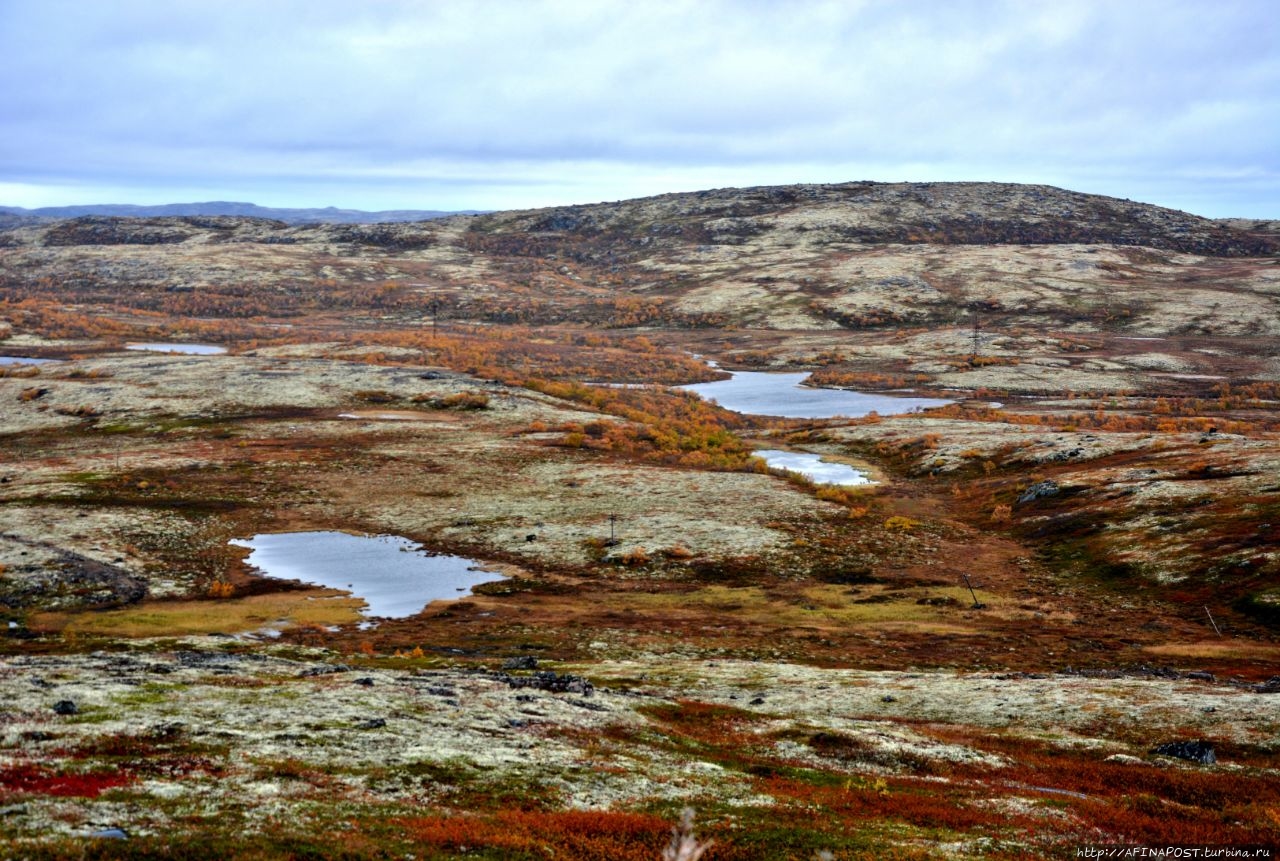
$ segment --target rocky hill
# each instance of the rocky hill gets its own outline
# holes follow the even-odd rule
[[[1248,256],[1280,253],[1280,241],[1253,222],[1216,221],[1161,207],[1045,186],[996,183],[889,183],[859,182],[834,185],[799,185],[680,193],[629,201],[511,213],[495,213],[477,220],[477,230],[499,233],[569,233],[583,236],[676,238],[696,242],[734,245],[765,234],[785,235],[798,241],[924,244],[1102,244],[1149,247],[1216,256]]]
[[[521,249],[523,240],[562,237],[603,244],[622,243],[613,253],[625,253],[627,246],[695,244],[740,245],[754,238],[769,236],[808,245],[831,243],[977,245],[1099,244],[1144,247],[1214,256],[1256,256],[1280,253],[1280,222],[1244,219],[1209,219],[1148,204],[1042,186],[995,183],[890,183],[858,182],[829,185],[798,185],[676,193],[625,201],[484,214],[468,222],[472,235],[512,237],[511,249]],[[149,244],[193,239],[199,230],[224,231],[248,228],[278,232],[291,225],[370,224],[422,221],[478,213],[411,210],[372,212],[334,209],[274,209],[250,204],[217,202],[158,206],[108,206],[54,207],[32,210],[0,207],[10,226],[71,219],[73,224],[48,228],[44,244]],[[326,234],[289,234],[294,241]]]
[[[863,338],[914,328],[944,329],[968,326],[974,313],[1009,336],[1097,332],[1129,337],[1216,336],[1269,338],[1280,332],[1276,302],[1280,237],[1274,222],[1208,219],[1146,204],[1040,186],[981,183],[859,183],[705,190],[618,202],[380,224],[300,224],[239,216],[123,217],[93,216],[0,229],[0,278],[10,299],[31,295],[43,278],[118,295],[123,287],[145,310],[181,304],[147,292],[191,294],[183,308],[253,306],[255,312],[299,313],[312,305],[393,308],[403,314],[490,323],[564,324],[702,332],[739,328],[789,334],[774,346],[770,362],[811,365],[824,346],[844,349],[852,332]],[[276,291],[267,305],[244,300],[247,283]],[[808,333],[803,350],[793,343],[798,333]],[[955,351],[967,350],[969,341],[956,337]],[[345,293],[341,300],[323,298],[333,289]],[[1249,371],[1273,372],[1251,360]]]

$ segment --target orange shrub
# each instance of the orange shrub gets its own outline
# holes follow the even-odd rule
[[[637,567],[646,564],[651,560],[648,551],[642,547],[638,546],[625,552],[618,557],[620,564],[630,567]]]
[[[207,593],[209,597],[217,599],[223,599],[233,597],[235,592],[234,586],[230,583],[219,580],[213,582],[209,587]]]

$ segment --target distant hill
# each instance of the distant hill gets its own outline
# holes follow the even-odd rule
[[[954,246],[1102,244],[1172,250],[1221,257],[1280,254],[1280,234],[1272,221],[1240,219],[1213,220],[1145,203],[1039,185],[981,182],[851,183],[731,188],[667,194],[623,201],[486,214],[473,220],[472,232],[491,235],[488,249],[514,248],[533,239],[546,243],[552,237],[568,237],[599,249],[631,249],[642,240],[645,246],[745,245],[770,241]]]
[[[132,217],[209,216],[232,216],[271,219],[293,224],[337,223],[358,224],[426,221],[457,214],[477,214],[474,210],[456,212],[432,210],[403,210],[365,211],[332,207],[320,208],[272,208],[244,202],[215,201],[195,203],[181,203],[151,206],[105,204],[28,209],[17,207],[0,206],[0,222],[18,220],[56,220],[86,216]]]

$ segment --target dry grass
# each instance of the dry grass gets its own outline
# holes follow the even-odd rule
[[[148,602],[133,607],[99,612],[77,613],[50,612],[34,614],[29,623],[33,630],[42,632],[131,638],[245,633],[269,627],[320,627],[352,624],[360,620],[361,601],[332,590],[311,590],[251,596],[238,599]]]
[[[1280,646],[1270,644],[1238,640],[1170,643],[1144,646],[1143,651],[1167,659],[1259,660],[1271,662],[1280,667]]]
[[[651,592],[620,596],[613,602],[615,609],[630,608],[657,618],[679,618],[685,616],[711,619],[730,613],[735,624],[778,627],[857,628],[903,625],[916,625],[953,632],[968,631],[982,627],[982,619],[965,620],[961,614],[973,601],[964,588],[943,587],[897,590],[877,585],[852,589],[837,585],[814,585],[801,588],[735,587],[713,585],[688,592]],[[1008,599],[980,590],[979,599],[993,609],[987,615],[995,616],[1008,609]],[[933,598],[954,603],[929,603]]]

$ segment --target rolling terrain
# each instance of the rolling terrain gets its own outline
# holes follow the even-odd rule
[[[0,229],[0,355],[52,361],[0,365],[0,616],[8,625],[0,681],[7,700],[0,755],[6,850],[30,858],[170,852],[178,844],[274,859],[319,843],[340,816],[348,856],[655,858],[686,803],[716,843],[705,858],[1070,857],[1081,843],[1275,844],[1280,838],[1276,695],[1280,693],[1280,235],[1275,222],[1220,220],[1049,187],[974,183],[850,183],[709,191],[588,205],[394,223],[304,224],[237,216],[79,217]],[[436,552],[467,555],[508,576],[407,618],[368,621],[348,594],[259,575],[231,539],[308,529],[402,535]],[[951,404],[924,412],[821,420],[738,415],[673,387],[745,371],[808,370],[811,385],[945,398]],[[767,471],[754,449],[806,451],[865,470],[877,483],[838,489]],[[125,350],[139,341],[218,344],[224,356]],[[1216,763],[1187,762],[1159,744],[1211,745]],[[128,841],[83,841],[108,826],[127,829]]]

